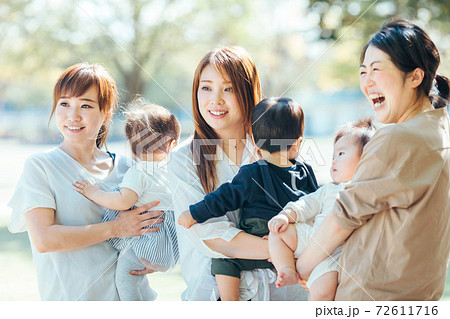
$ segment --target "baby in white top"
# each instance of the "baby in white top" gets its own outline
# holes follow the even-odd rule
[[[142,276],[134,276],[131,271],[148,268],[154,271],[165,271],[175,266],[178,260],[179,256],[171,194],[169,187],[167,167],[167,156],[176,144],[180,134],[180,125],[175,116],[162,106],[147,103],[141,98],[133,102],[127,114],[125,132],[133,154],[137,161],[126,173],[118,189],[113,192],[104,192],[99,185],[86,181],[77,181],[73,183],[74,189],[96,203],[109,209],[102,221],[113,220],[117,215],[119,210],[126,210],[134,206],[138,207],[153,201],[160,201],[156,209],[165,211],[162,222],[148,227],[159,229],[155,232],[147,232],[139,237],[121,238],[113,238],[108,241],[121,252],[117,261],[116,284],[121,300],[142,300],[138,288]]]
[[[301,197],[298,201],[288,203],[279,214],[271,219],[268,224],[270,232],[269,237],[269,253],[278,275],[276,283],[277,287],[298,284],[300,278],[297,273],[295,261],[300,255],[321,223],[332,210],[338,194],[353,177],[362,154],[364,146],[370,139],[375,130],[370,118],[356,123],[349,123],[336,134],[334,148],[332,166],[330,171],[333,182],[325,185],[313,193]],[[334,300],[337,285],[339,266],[337,262],[341,252],[340,246],[331,255],[314,269],[306,285],[310,291],[310,300]]]

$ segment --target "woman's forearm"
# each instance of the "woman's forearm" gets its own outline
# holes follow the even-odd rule
[[[152,219],[155,217],[161,217],[164,212],[160,211],[152,211],[142,214],[145,211],[147,211],[156,206],[160,202],[152,202],[144,205],[131,211],[120,212],[114,220],[102,223],[79,226],[72,226],[55,224],[55,210],[47,208],[35,208],[25,214],[28,231],[33,244],[38,252],[47,252],[68,251],[82,248],[99,243],[113,237],[129,237],[138,236],[148,232],[153,232],[159,229],[155,227],[148,229],[144,227],[160,223],[163,219]]]
[[[349,236],[353,231],[345,229],[339,226],[333,214],[329,214],[325,219],[314,234],[312,238],[300,256],[297,262],[297,269],[302,279],[308,279],[311,273],[316,266],[334,252],[334,250],[342,244]]]
[[[53,210],[42,208],[38,208],[26,214],[28,230],[33,244],[37,251],[42,253],[47,252],[68,251],[82,248],[99,243],[112,237],[112,229],[110,222],[81,226],[70,226],[54,224],[54,214]]]
[[[207,246],[211,249],[222,254],[231,258],[257,259],[262,260],[269,258],[268,241],[257,236],[252,235],[244,232],[239,232],[232,240],[228,242],[223,239],[219,238],[204,241]]]
[[[100,223],[98,224],[94,224],[82,226],[53,225],[48,228],[47,239],[40,252],[48,252],[69,251],[87,247],[93,245],[97,244],[111,238],[111,227],[105,223]]]

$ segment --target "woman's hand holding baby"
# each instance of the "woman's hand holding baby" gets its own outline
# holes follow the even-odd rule
[[[160,229],[155,227],[149,228],[145,228],[145,227],[154,225],[163,222],[164,211],[147,211],[156,206],[161,202],[157,201],[154,202],[148,203],[135,209],[128,211],[120,211],[116,218],[113,221],[107,222],[112,224],[112,237],[117,237],[121,238],[128,237],[139,236],[146,233],[155,232]]]
[[[188,229],[193,225],[197,223],[197,222],[192,216],[189,210],[187,210],[183,212],[178,219],[178,223],[182,226]]]

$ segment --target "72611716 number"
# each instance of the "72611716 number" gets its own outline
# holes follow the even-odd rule
[[[400,315],[404,316],[407,315],[416,316],[421,315],[434,315],[434,316],[438,314],[438,306],[431,306],[433,307],[425,306],[418,306],[420,305],[412,306],[388,306],[375,306],[378,308],[377,315],[394,315],[392,316]]]

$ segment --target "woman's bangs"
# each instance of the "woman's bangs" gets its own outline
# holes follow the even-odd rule
[[[95,84],[98,84],[94,77],[94,73],[82,71],[76,73],[71,76],[67,76],[62,82],[56,93],[60,96],[74,97],[78,97],[85,93],[88,90]]]

